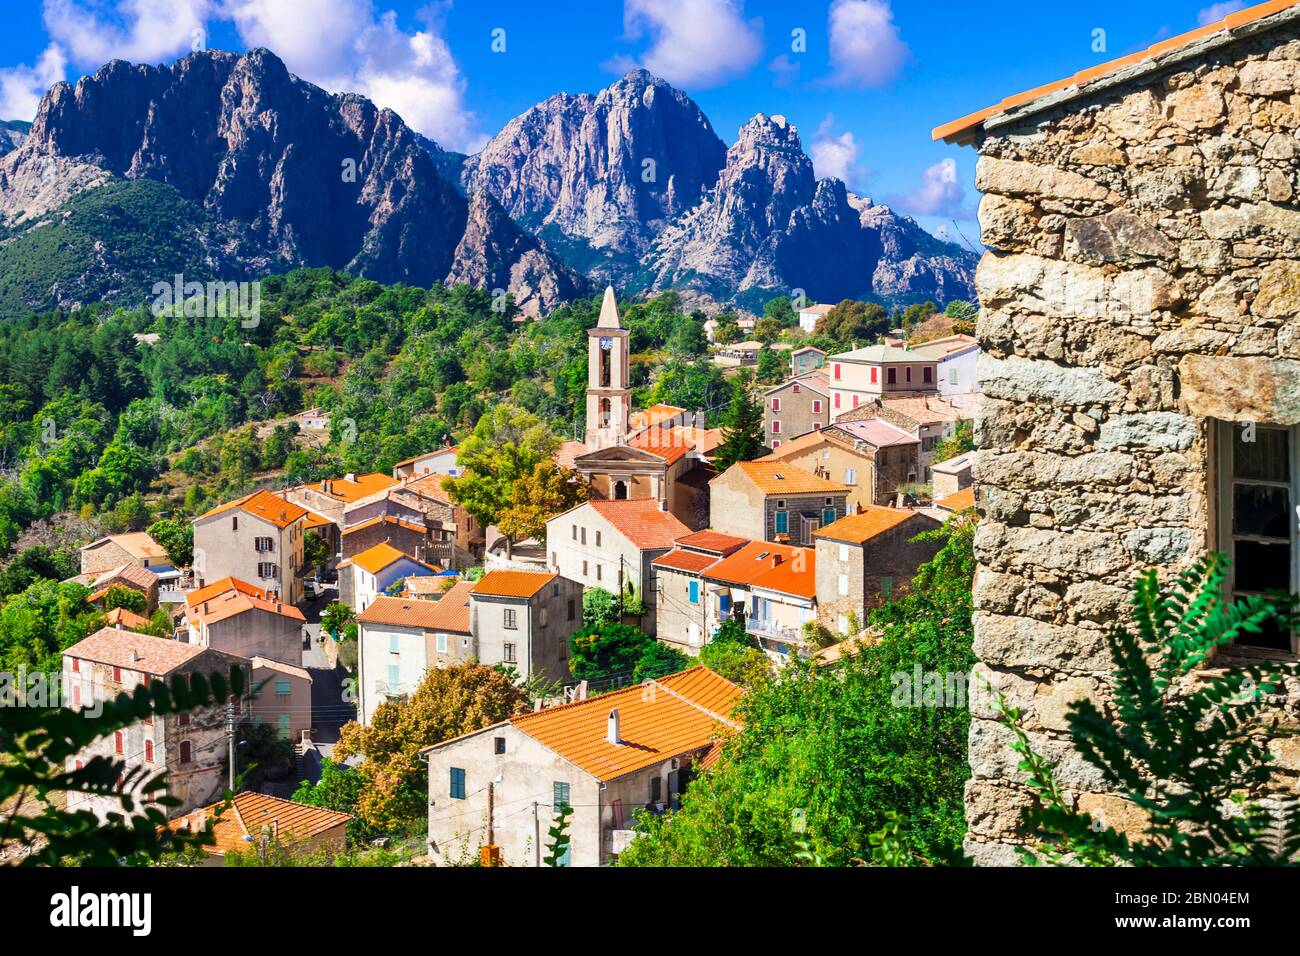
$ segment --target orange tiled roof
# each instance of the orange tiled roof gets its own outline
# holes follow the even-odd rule
[[[166,551],[146,532],[131,532],[104,537],[84,546],[80,550],[85,551],[108,542],[114,543],[134,557],[145,559],[167,558]]]
[[[937,507],[956,512],[964,511],[975,507],[975,499],[974,486],[970,486],[935,501]]]
[[[210,626],[218,622],[252,610],[259,610],[299,621],[305,621],[303,613],[291,604],[270,597],[263,591],[236,579],[226,578],[230,584],[223,591],[212,593],[212,587],[204,587],[202,600],[195,600],[196,591],[187,596],[187,620],[196,626],[200,623]]]
[[[652,564],[654,567],[687,572],[697,574],[720,560],[720,556],[716,554],[710,554],[678,548],[653,560]]]
[[[329,479],[308,486],[319,492],[346,503],[351,503],[398,484],[398,480],[388,474],[375,472],[355,476],[355,480],[349,481],[346,477]]]
[[[751,542],[703,572],[702,576],[708,579],[745,587],[758,587],[804,597],[815,597],[815,551],[810,548],[802,548],[768,542]]]
[[[104,627],[63,651],[64,655],[158,676],[166,675],[206,651],[202,647],[171,639],[147,635],[112,627]]]
[[[552,572],[543,572],[504,570],[495,570],[487,573],[471,587],[471,593],[479,595],[509,597],[531,598],[559,575]]]
[[[594,500],[587,503],[593,510],[607,521],[636,547],[641,551],[672,547],[677,539],[690,533],[690,529],[673,514],[661,510],[656,499],[635,499],[631,500]]]
[[[195,520],[202,520],[232,510],[240,510],[269,522],[277,527],[282,528],[307,515],[307,509],[286,500],[264,489],[254,492],[218,506]]]
[[[167,822],[168,829],[179,833],[198,832],[213,818],[217,818],[210,824],[214,843],[204,849],[214,855],[222,855],[231,850],[247,851],[253,844],[247,838],[260,839],[264,827],[270,827],[284,843],[304,842],[322,833],[345,825],[353,818],[349,814],[294,802],[260,793],[244,792],[233,797],[231,806],[218,815],[222,803],[213,804]]]
[[[468,634],[470,630],[468,601],[472,586],[471,582],[460,582],[436,601],[412,598],[378,597],[356,618],[360,622]]]
[[[685,413],[686,409],[661,403],[652,406],[642,411],[634,412],[629,416],[629,424],[632,429],[647,428],[672,419]]]
[[[627,441],[630,447],[656,455],[671,464],[676,462],[694,448],[694,444],[680,428],[664,428],[656,426],[649,428]]]
[[[102,573],[95,577],[91,586],[96,587],[106,586],[118,580],[147,590],[157,584],[159,578],[157,574],[151,570],[132,564],[125,564]]]
[[[682,672],[587,700],[510,718],[510,724],[601,781],[610,781],[677,756],[708,748],[723,730],[738,727],[729,717],[741,694],[740,688],[701,665]],[[619,717],[619,746],[607,742],[609,711],[617,709]]]
[[[320,514],[308,509],[303,526],[304,530],[313,530],[317,528],[324,527],[335,523],[330,519]]]
[[[127,608],[117,607],[107,612],[106,617],[107,625],[118,629],[133,630],[150,627],[152,623],[149,619]]]
[[[268,597],[267,592],[254,585],[231,576],[227,576],[203,587],[187,592],[186,597],[187,604],[192,607],[233,589],[241,591],[247,594],[265,599]]]
[[[866,507],[862,513],[847,515],[831,524],[823,527],[814,533],[816,537],[847,543],[862,544],[904,523],[915,516],[914,512],[872,505]]]
[[[714,552],[721,555],[730,554],[749,543],[749,539],[743,538],[706,529],[686,535],[678,539],[676,543],[680,546],[698,550]]]
[[[762,459],[757,461],[736,463],[732,468],[738,468],[766,495],[793,494],[837,493],[842,494],[851,491],[848,487],[822,478],[791,464]]]
[[[986,121],[996,116],[1027,105],[1049,95],[1074,88],[1079,96],[1086,94],[1090,83],[1122,69],[1176,52],[1194,42],[1224,31],[1234,31],[1242,27],[1297,6],[1300,0],[1272,0],[1229,14],[1221,20],[1152,45],[1142,51],[1088,68],[1063,79],[1010,96],[994,105],[935,128],[932,134],[932,139],[961,143],[969,142]],[[1054,104],[1059,102],[1059,97],[1053,100]]]
[[[424,496],[449,504],[453,503],[444,488],[443,481],[453,476],[436,473],[431,473],[406,479],[404,487]]]
[[[585,443],[576,441],[563,441],[556,449],[553,456],[557,465],[572,470],[576,462],[576,458],[586,454],[590,451]]]
[[[381,515],[366,520],[362,522],[348,527],[342,531],[343,536],[382,523],[390,524],[423,534],[427,531],[425,527],[395,516],[387,515]]]
[[[376,574],[401,559],[406,559],[436,572],[442,570],[436,566],[428,564],[406,554],[385,541],[349,558],[349,563],[360,567],[372,574]]]

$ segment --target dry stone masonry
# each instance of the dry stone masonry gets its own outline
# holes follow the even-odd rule
[[[1059,778],[1082,807],[1122,830],[1140,831],[1142,814],[1114,794],[1068,743],[1065,718],[1070,702],[1086,696],[1104,705],[1110,662],[1104,639],[1108,625],[1126,615],[1129,585],[1139,568],[1155,564],[1172,573],[1216,544],[1211,467],[1212,420],[1292,425],[1300,418],[1300,7],[1272,18],[1270,28],[1204,42],[1160,66],[1121,72],[1101,89],[990,127],[979,144],[980,221],[988,250],[977,273],[983,397],[976,424],[981,453],[975,471],[982,517],[976,541],[975,642],[979,672],[1024,711],[1035,747],[1057,762]],[[1020,810],[1030,798],[1006,733],[986,709],[973,714],[969,743],[972,778],[967,787],[968,850],[980,864],[1014,863]],[[1296,790],[1300,747],[1274,740],[1278,787]],[[1296,727],[1300,687],[1278,703],[1283,728]]]

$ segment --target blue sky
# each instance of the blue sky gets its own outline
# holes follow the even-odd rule
[[[734,141],[738,127],[756,112],[782,113],[795,123],[821,175],[838,175],[854,190],[915,216],[932,231],[957,227],[974,241],[974,153],[930,141],[931,128],[1028,88],[1136,50],[1247,5],[1241,1],[1093,0],[1086,4],[1017,0],[561,0],[10,0],[0,41],[0,116],[30,119],[41,91],[57,79],[74,80],[113,56],[140,62],[171,62],[198,44],[232,51],[267,45],[283,57],[291,70],[331,90],[354,89],[400,112],[407,122],[449,148],[472,151],[511,117],[555,92],[596,91],[631,66],[644,65],[687,92],[700,104],[725,142]]]

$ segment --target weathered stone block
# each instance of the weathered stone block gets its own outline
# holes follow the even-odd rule
[[[1300,262],[1293,260],[1281,260],[1266,266],[1260,274],[1259,290],[1252,304],[1252,313],[1263,318],[1280,318],[1293,319],[1300,316]]]
[[[981,192],[1017,196],[1045,197],[1054,199],[1102,201],[1109,197],[1110,191],[1105,187],[1078,173],[1053,166],[982,156],[977,163],[976,186]]]
[[[1150,818],[1146,811],[1119,795],[1103,793],[1082,793],[1077,799],[1076,808],[1090,815],[1105,827],[1111,828],[1132,838],[1140,837],[1150,822]]]
[[[1040,684],[1033,704],[1038,723],[1048,730],[1065,731],[1069,729],[1068,716],[1072,703],[1082,700],[1092,700],[1100,709],[1103,705],[1098,680],[1082,676],[1071,676],[1064,680]]]
[[[1170,412],[1148,412],[1113,416],[1101,423],[1097,444],[1098,448],[1109,449],[1124,447],[1153,448],[1164,450],[1182,450],[1190,447],[1197,434],[1197,422],[1188,416]]]
[[[1188,557],[1191,543],[1191,532],[1185,528],[1165,528],[1138,528],[1125,535],[1124,542],[1125,547],[1136,561],[1144,565],[1170,565],[1178,563]]]
[[[1014,737],[1010,730],[995,721],[972,718],[968,741],[972,773],[976,778],[1023,783],[1027,775],[1018,766],[1020,758],[1011,748]],[[1053,763],[1054,775],[1063,787],[1081,791],[1104,791],[1108,786],[1100,770],[1088,763],[1076,752],[1068,739],[1056,739],[1026,729],[1031,746],[1041,755]]]
[[[1098,265],[1106,263],[1127,263],[1135,261],[1172,259],[1176,254],[1176,247],[1158,230],[1135,216],[1121,211],[1115,211],[1102,216],[1072,220],[1066,225],[1065,240],[1065,254],[1076,260]]]
[[[1236,206],[1217,206],[1201,213],[1201,225],[1212,239],[1240,239],[1262,234],[1290,237],[1300,234],[1300,211],[1287,208],[1270,203],[1261,203]]]
[[[983,353],[978,359],[977,374],[984,394],[995,398],[1034,401],[1077,406],[1114,403],[1123,397],[1121,385],[1107,379],[1100,369],[1070,367],[1012,356],[1002,361]]]
[[[1300,362],[1266,357],[1210,356],[1192,354],[1184,357],[1179,364],[1182,398],[1189,411],[1195,416],[1232,421],[1250,421],[1288,425],[1300,424]]]
[[[1010,668],[1037,667],[1055,670],[1066,668],[1082,672],[1106,673],[1112,664],[1102,631],[1070,625],[1058,625],[1030,619],[977,612],[974,618],[975,628],[974,648],[976,657],[992,666]]]

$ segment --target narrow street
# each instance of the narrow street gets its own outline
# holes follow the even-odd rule
[[[345,693],[349,673],[341,667],[330,667],[318,637],[321,631],[320,618],[326,607],[337,598],[337,591],[331,587],[320,598],[308,600],[300,607],[306,619],[305,630],[310,640],[304,644],[303,665],[312,677],[312,709],[313,739],[321,756],[329,756],[338,740],[341,726],[354,718],[356,711],[352,693]],[[306,778],[315,782],[319,780],[320,769],[316,754],[308,752],[304,767]]]

